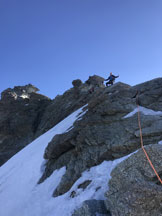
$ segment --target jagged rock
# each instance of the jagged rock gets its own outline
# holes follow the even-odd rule
[[[92,181],[90,180],[86,180],[86,181],[79,185],[78,184],[78,188],[81,188],[85,190],[87,187]]]
[[[112,178],[109,182],[109,190],[106,194],[107,199],[106,202],[108,209],[110,209],[112,216],[116,216],[118,215],[123,216],[127,215],[134,216],[140,215],[141,216],[158,216],[162,215],[162,188],[161,184],[157,178],[148,161],[142,149],[140,150],[121,163],[113,170],[111,174]],[[162,145],[150,145],[145,148],[151,160],[157,171],[162,178]]]
[[[90,76],[88,80],[87,79],[86,84],[91,85],[98,86],[99,87],[103,87],[104,78],[100,77],[96,75],[92,76]]]
[[[82,188],[84,191],[92,181],[93,180],[87,180],[85,181],[79,185],[78,184],[78,189]],[[75,190],[71,192],[70,197],[75,198],[73,197],[77,196],[77,194]],[[100,189],[101,188],[97,188],[96,191]]]
[[[75,80],[73,80],[72,83],[75,88],[76,86],[76,88],[81,86],[82,85],[82,81],[79,79]]]
[[[131,88],[139,91],[139,97],[140,105],[154,110],[161,110],[162,104],[162,96],[161,98],[162,92],[162,78],[157,78],[152,80],[141,84],[137,85]]]
[[[3,91],[1,95],[0,106],[0,112],[1,116],[0,123],[0,127],[1,131],[0,136],[0,144],[1,148],[0,155],[0,165],[6,161],[12,156],[33,140],[48,130],[66,117],[74,111],[87,103],[93,96],[91,89],[93,88],[95,92],[94,93],[98,90],[99,86],[103,88],[104,86],[101,82],[102,78],[97,76],[93,76],[89,78],[93,82],[83,84],[80,80],[73,81],[74,87],[66,92],[62,95],[57,97],[52,101],[47,97],[37,93],[40,90],[34,86],[30,84],[23,86],[17,86],[12,89],[10,88]]]
[[[33,140],[48,130],[74,111],[82,106],[87,103],[93,94],[90,94],[89,90],[93,87],[94,89],[98,88],[99,84],[103,78],[96,76],[90,78],[93,80],[93,84],[89,84],[83,83],[79,80],[75,80],[73,83],[75,87],[69,90],[62,95],[57,97],[52,101],[47,97],[37,93],[40,90],[34,86],[30,84],[23,86],[17,86],[12,89],[10,88],[3,91],[1,95],[0,106],[0,130],[1,128],[0,137],[0,145],[1,149],[0,154],[0,166],[5,162],[12,156]],[[104,87],[104,85],[101,86]]]
[[[110,216],[110,213],[106,208],[103,200],[86,200],[85,202],[84,200],[82,207],[74,211],[75,212],[71,215],[74,216]]]
[[[102,92],[104,87],[103,80],[105,80],[101,77],[95,75],[91,77],[86,81],[87,82],[82,84],[80,80],[75,80],[72,82],[74,86],[74,87],[67,91],[62,95],[61,96],[57,96],[47,108],[43,116],[40,124],[38,130],[37,136],[45,132],[54,126],[59,122],[76,110],[89,102],[89,101],[94,95],[97,91],[102,90]]]
[[[33,93],[35,93],[40,90],[34,86],[30,84],[27,85],[23,86],[17,86],[12,89],[10,88],[7,89],[1,93],[1,100],[4,101],[4,100],[9,102],[11,100],[16,100],[21,99],[30,98],[30,94]]]
[[[39,182],[44,181],[54,170],[66,165],[66,173],[62,178],[60,183],[54,192],[54,196],[60,195],[68,191],[76,180],[80,177],[82,172],[88,168],[99,164],[105,160],[112,160],[128,154],[134,151],[140,147],[140,140],[138,123],[136,114],[129,118],[124,118],[124,116],[136,108],[135,98],[132,97],[136,94],[137,86],[134,88],[122,83],[117,83],[113,86],[105,89],[100,88],[94,93],[92,98],[90,98],[87,108],[87,112],[83,115],[82,119],[77,120],[70,131],[64,134],[56,135],[48,145],[46,149],[44,157],[48,160],[45,171]],[[154,115],[148,116],[141,113],[141,118],[143,134],[144,146],[162,140],[162,116],[158,115]],[[159,90],[158,95],[152,102],[148,101],[146,107],[149,107],[151,104],[158,103],[157,99],[161,102],[162,96]],[[158,79],[158,83],[155,79],[156,87],[151,80],[153,86],[157,89],[161,89],[162,83],[162,79]],[[142,93],[148,95],[148,91],[154,91],[153,88]],[[147,85],[151,85],[149,81],[143,85]]]
[[[2,92],[0,103],[0,166],[4,163],[11,157],[19,151],[29,143],[35,138],[35,133],[37,129],[40,122],[41,116],[45,109],[48,104],[49,106],[50,100],[48,97],[41,95],[37,93],[38,89],[30,84],[25,86],[17,86],[12,89],[8,89]]]

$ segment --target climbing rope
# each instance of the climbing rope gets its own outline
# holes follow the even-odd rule
[[[138,123],[140,131],[140,135],[141,147],[144,152],[149,163],[157,177],[161,184],[162,184],[162,181],[156,170],[151,161],[144,147],[143,143],[142,130],[141,125],[140,114],[140,110],[138,100],[139,102],[138,95],[140,93],[137,93],[136,98],[137,96],[136,101],[136,102],[138,110]]]

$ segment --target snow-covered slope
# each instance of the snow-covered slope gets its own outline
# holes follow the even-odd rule
[[[74,121],[82,116],[84,113],[81,108],[69,116],[50,130],[38,138],[20,152],[18,153],[0,168],[0,216],[5,216],[70,216],[75,209],[81,206],[83,201],[89,199],[104,199],[104,192],[108,190],[107,186],[111,171],[115,166],[125,158],[122,158],[114,161],[104,162],[96,167],[92,167],[89,171],[85,171],[82,176],[73,186],[70,191],[63,195],[56,198],[52,197],[52,193],[59,183],[60,179],[64,175],[66,168],[64,167],[56,171],[44,182],[38,185],[37,183],[42,174],[45,161],[43,158],[44,151],[48,143],[53,137],[55,134],[59,134],[65,132],[72,126]],[[85,190],[77,188],[77,186],[86,180],[92,180],[92,181]],[[69,197],[72,191],[76,191],[76,196],[73,198]],[[99,191],[95,189],[101,187]]]

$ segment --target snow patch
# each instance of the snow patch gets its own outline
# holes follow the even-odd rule
[[[83,115],[87,112],[87,108],[86,110],[81,112],[76,116],[78,117],[77,120],[78,120],[82,119]],[[82,110],[89,105],[87,104],[83,106],[82,109]]]
[[[79,113],[78,114],[76,120],[81,120],[83,116],[87,111],[88,110],[83,111],[83,109],[89,104],[87,104],[82,107],[82,111]],[[73,125],[67,129],[66,132],[72,131],[71,130],[75,127]]]
[[[162,141],[159,141],[158,144],[162,145]]]
[[[22,94],[20,97],[24,99],[29,98],[29,96],[25,94]]]
[[[141,106],[139,106],[139,108],[140,112],[141,112],[145,115],[162,115],[162,111],[155,111],[151,109],[146,108]],[[135,108],[134,110],[122,118],[127,118],[131,117],[138,112],[138,108]]]

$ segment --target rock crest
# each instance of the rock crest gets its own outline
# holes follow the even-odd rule
[[[80,80],[76,80],[72,81],[73,87],[61,95],[52,100],[44,96],[37,93],[38,89],[32,85],[20,86],[5,90],[2,94],[0,102],[0,165],[3,163],[33,140],[54,126],[74,111],[84,106],[83,114],[77,118],[73,125],[69,130],[62,134],[58,134],[52,138],[45,150],[44,157],[46,161],[45,169],[39,182],[40,183],[44,181],[57,169],[66,166],[66,172],[62,178],[60,183],[53,193],[53,196],[58,196],[67,192],[81,175],[83,171],[87,170],[93,166],[98,165],[105,160],[115,160],[136,151],[136,153],[131,155],[128,159],[119,164],[111,173],[112,177],[109,183],[109,189],[105,195],[106,201],[89,200],[83,203],[82,207],[74,212],[74,215],[90,215],[99,214],[117,216],[131,215],[132,216],[141,215],[151,216],[162,215],[162,188],[159,184],[154,173],[151,169],[140,147],[140,135],[137,118],[136,107],[137,109],[135,95],[139,90],[139,96],[138,101],[140,105],[143,140],[145,147],[161,177],[162,174],[162,145],[157,144],[162,140],[162,78],[158,78],[132,87],[126,84],[119,82],[110,87],[106,88],[103,83],[104,79],[98,76],[92,76],[84,83]],[[78,185],[84,190],[91,183],[90,179]],[[70,198],[75,197],[76,193],[72,190]]]
[[[136,108],[136,101],[134,95],[138,86],[132,87],[122,83],[116,83],[114,86],[102,89],[99,88],[90,99],[86,108],[86,112],[83,117],[75,122],[72,129],[64,134],[56,135],[47,146],[44,156],[47,160],[46,169],[40,181],[41,182],[45,180],[54,170],[66,165],[67,170],[56,190],[54,192],[54,196],[60,195],[68,191],[76,180],[80,177],[82,172],[88,168],[99,164],[105,160],[113,160],[127,155],[140,148],[140,143],[139,130],[137,118],[137,114],[136,114],[129,118],[124,118],[127,114]],[[146,146],[152,143],[156,143],[160,140],[162,140],[162,115],[145,115],[141,113],[141,118],[143,130],[143,139]],[[162,95],[160,93],[162,89],[162,79],[150,81],[144,84],[146,91],[142,90],[140,97],[141,104],[148,108],[156,108],[156,110],[161,110],[160,104],[162,99]],[[156,89],[159,93],[155,98],[152,93],[154,90],[154,82],[157,84]],[[149,98],[147,102],[143,99],[145,95]],[[152,89],[147,87],[147,85],[152,86]],[[141,88],[140,84],[139,88]]]

